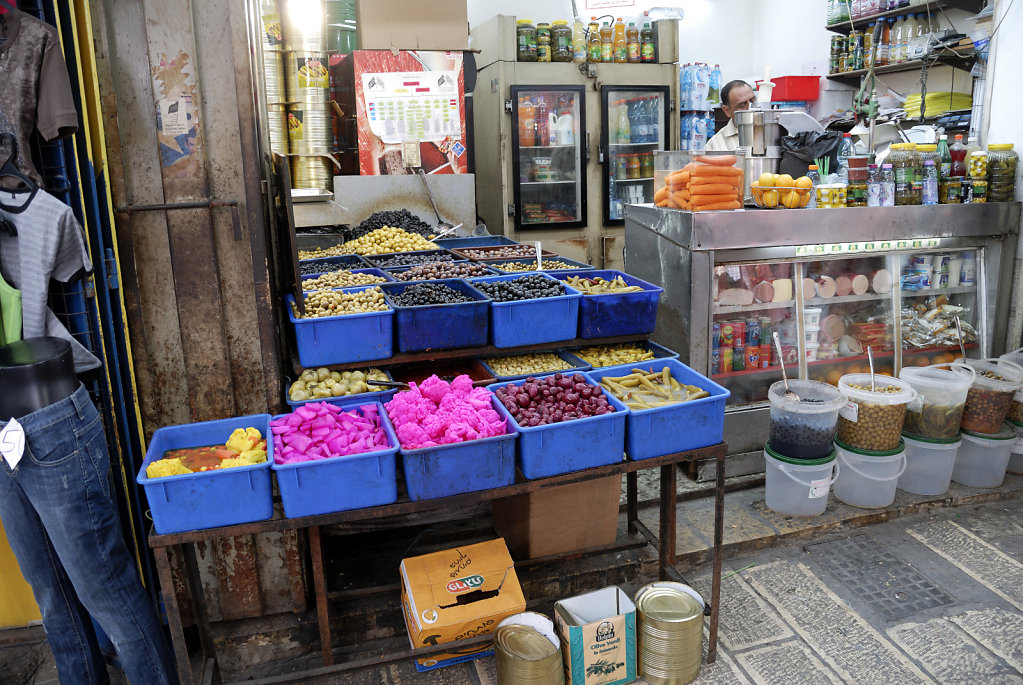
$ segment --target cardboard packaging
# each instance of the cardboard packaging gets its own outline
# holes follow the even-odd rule
[[[565,680],[568,685],[623,685],[637,679],[636,634],[636,608],[631,599],[619,587],[612,586],[556,602],[554,608],[556,626],[562,641],[562,650],[565,666]]]
[[[493,633],[500,621],[508,616],[524,611],[525,602],[510,555],[503,539],[499,539],[404,559],[400,566],[403,611],[412,647],[416,648],[453,642],[475,636]],[[491,643],[462,650],[453,644],[450,651],[415,660],[416,669],[422,672],[493,654],[493,647]]]
[[[356,9],[357,42],[361,49],[380,50],[468,50],[468,27],[467,4],[464,0],[433,0],[426,2],[419,0],[359,0]]]
[[[553,487],[493,501],[493,517],[494,527],[517,558],[535,558],[610,544],[616,540],[621,486],[621,475]]]

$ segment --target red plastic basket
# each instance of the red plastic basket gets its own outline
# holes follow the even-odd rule
[[[771,79],[775,84],[771,99],[775,102],[788,101],[814,101],[819,98],[820,76],[781,76]],[[757,80],[754,85],[758,87],[762,80]]]

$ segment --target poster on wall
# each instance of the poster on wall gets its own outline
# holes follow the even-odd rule
[[[595,10],[611,8],[628,7],[635,6],[635,0],[586,0],[586,8],[589,10]]]

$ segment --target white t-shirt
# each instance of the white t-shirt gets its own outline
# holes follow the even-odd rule
[[[706,146],[706,151],[724,151],[733,152],[739,145],[738,130],[734,123],[734,120],[729,120],[728,124],[712,137]]]

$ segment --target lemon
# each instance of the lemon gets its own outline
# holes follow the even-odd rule
[[[789,188],[793,187],[793,179],[790,175],[786,174],[781,175],[776,177],[775,181],[775,187],[785,188]]]
[[[764,192],[763,202],[765,207],[772,208],[777,207],[779,202],[779,193],[774,190],[770,190]]]
[[[769,172],[765,172],[759,177],[758,182],[759,187],[766,188],[774,187],[776,185],[775,180],[775,175]]]
[[[804,188],[808,189],[812,187],[812,182],[810,178],[806,176],[802,176],[794,180],[794,186],[797,188]]]

